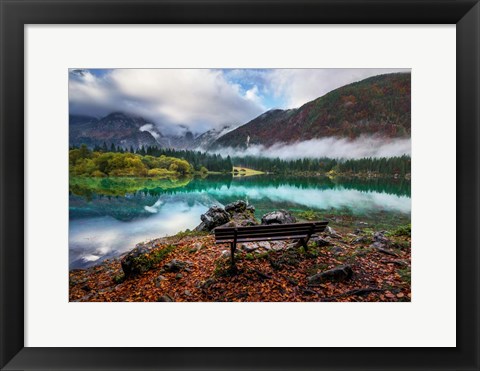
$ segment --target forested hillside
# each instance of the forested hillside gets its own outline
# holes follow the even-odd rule
[[[219,138],[213,145],[214,148],[223,147],[244,147],[257,144],[269,146],[279,142],[288,143],[324,137],[340,137],[355,138],[361,135],[374,135],[382,137],[410,137],[411,105],[411,73],[396,73],[373,77],[339,88],[296,109],[286,110],[271,110]]]

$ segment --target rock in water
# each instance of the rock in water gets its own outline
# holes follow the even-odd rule
[[[347,280],[352,277],[353,273],[351,266],[346,265],[342,265],[326,271],[318,273],[314,275],[307,278],[309,285],[313,285],[322,283],[327,281],[331,281],[338,282]]]
[[[296,218],[288,211],[281,209],[283,210],[274,211],[263,215],[261,220],[261,224],[265,225],[276,224],[283,224],[294,223],[296,222]]]
[[[201,215],[202,223],[195,228],[195,230],[200,231],[210,231],[217,227],[225,224],[229,222],[231,218],[230,214],[225,211],[222,207],[218,206],[212,206],[206,213]]]

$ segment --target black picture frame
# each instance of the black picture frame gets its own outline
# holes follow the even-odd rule
[[[127,0],[0,0],[1,28],[1,110],[0,141],[1,156],[0,169],[1,307],[0,368],[7,370],[167,370],[268,370],[465,370],[480,370],[479,311],[479,211],[479,175],[480,5],[478,0],[404,0],[359,0],[326,1],[302,0],[259,1],[249,0],[175,0]],[[457,265],[457,347],[453,348],[81,348],[24,348],[24,181],[30,181],[24,177],[24,26],[29,24],[207,24],[211,23],[238,24],[456,24],[457,98],[457,141],[457,213],[456,217]],[[442,233],[450,233],[442,227]]]

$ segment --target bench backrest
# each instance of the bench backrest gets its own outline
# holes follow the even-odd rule
[[[217,241],[222,240],[243,239],[245,238],[262,240],[262,238],[277,237],[284,237],[287,239],[292,236],[301,236],[315,234],[325,231],[328,221],[316,221],[318,222],[295,223],[287,224],[259,225],[243,227],[218,227],[214,229],[215,237]]]

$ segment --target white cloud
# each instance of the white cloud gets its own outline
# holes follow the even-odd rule
[[[99,116],[115,111],[124,111],[142,116],[155,122],[161,129],[172,130],[172,126],[184,126],[195,132],[199,133],[215,127],[243,124],[263,112],[264,108],[261,104],[257,94],[259,89],[253,89],[243,94],[238,85],[228,83],[221,70],[196,69],[116,69],[99,78],[86,71],[80,73],[70,72],[69,96],[71,113]]]
[[[155,129],[153,125],[154,124],[146,124],[139,128],[140,131],[146,131],[150,133],[156,139],[157,139],[161,136],[160,135]]]
[[[312,100],[324,95],[330,91],[340,87],[372,76],[389,73],[398,72],[409,72],[409,69],[360,69],[281,69],[271,70],[268,76],[268,83],[276,96],[284,99],[287,108],[296,108]]]
[[[255,84],[253,87],[245,92],[245,99],[246,99],[253,102],[259,106],[260,107],[262,107],[262,110],[265,110],[265,108],[262,103],[262,98],[259,94],[259,90],[257,86]]]
[[[338,87],[375,75],[410,70],[402,69],[252,69],[228,70],[191,69],[115,69],[99,76],[91,73],[87,70],[70,70],[69,92],[70,112],[98,117],[117,111],[129,112],[143,117],[155,123],[161,132],[185,130],[185,126],[194,132],[200,133],[213,128],[220,128],[226,125],[235,126],[244,124],[270,108],[294,108],[319,97]]]

